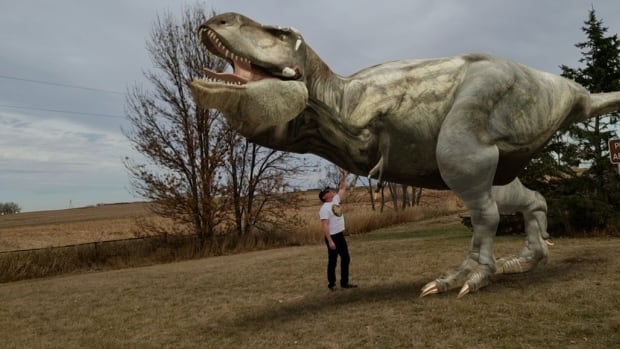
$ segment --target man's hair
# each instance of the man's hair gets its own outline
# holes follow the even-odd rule
[[[330,187],[326,187],[326,188],[320,191],[318,196],[321,201],[321,202],[325,202],[323,196],[324,198],[324,195],[330,191],[331,191],[331,189]]]

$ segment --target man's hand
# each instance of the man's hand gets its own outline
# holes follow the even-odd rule
[[[346,193],[346,184],[348,172],[345,170],[341,168],[339,168],[340,176],[340,183],[339,187],[338,194],[342,200],[344,200]]]
[[[331,250],[335,250],[336,248],[336,246],[334,242],[332,242],[334,241],[330,239],[328,242],[329,246],[329,247]]]

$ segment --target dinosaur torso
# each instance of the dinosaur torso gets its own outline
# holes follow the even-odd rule
[[[356,173],[366,175],[379,160],[384,150],[388,150],[387,164],[399,164],[399,171],[391,171],[387,165],[382,176],[397,182],[414,182],[426,186],[443,188],[444,184],[438,175],[434,151],[427,151],[434,148],[442,121],[450,106],[450,97],[456,89],[454,82],[462,78],[463,58],[428,61],[416,60],[393,62],[365,69],[347,78],[337,78],[335,82],[309,83],[310,106],[297,118],[291,121],[282,130],[274,129],[253,139],[264,145],[290,151],[316,154]],[[281,137],[273,137],[272,132],[286,132],[286,143],[280,142]]]
[[[301,153],[313,153],[355,173],[366,176],[382,158],[381,169],[382,178],[390,181],[424,187],[441,189],[446,188],[438,169],[435,152],[444,119],[453,106],[455,98],[466,76],[471,75],[478,64],[506,64],[512,69],[504,81],[488,83],[498,85],[499,89],[488,99],[489,105],[501,105],[503,97],[513,95],[523,106],[519,113],[489,115],[480,120],[481,126],[479,137],[482,142],[496,142],[502,153],[497,175],[497,183],[508,182],[516,176],[514,169],[522,167],[531,154],[539,150],[553,134],[548,131],[550,122],[561,123],[565,112],[561,103],[548,109],[550,118],[540,119],[540,123],[532,122],[531,114],[536,115],[536,105],[529,104],[532,91],[541,90],[539,98],[545,98],[545,88],[567,89],[580,88],[564,79],[528,69],[515,63],[504,61],[492,56],[473,54],[458,57],[423,60],[402,60],[369,67],[348,77],[336,76],[325,67],[313,70],[320,78],[309,76],[307,84],[309,96],[308,107],[298,116],[284,125],[276,126],[249,138],[258,143],[276,149]],[[522,90],[514,90],[513,85],[517,82],[528,82],[531,74],[546,78]],[[321,67],[323,62],[311,63]]]

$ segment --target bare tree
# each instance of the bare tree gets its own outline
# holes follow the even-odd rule
[[[421,187],[408,186],[408,185],[403,184],[400,186],[401,200],[401,208],[404,209],[409,206],[415,206],[419,205],[421,199],[422,189]],[[409,192],[409,188],[411,188],[411,193]]]
[[[236,231],[239,236],[245,236],[255,231],[269,232],[274,230],[285,230],[287,226],[294,225],[301,222],[293,212],[298,209],[299,197],[294,193],[289,181],[290,177],[305,171],[307,166],[303,159],[294,158],[291,154],[274,150],[259,146],[238,135],[239,134],[230,127],[228,131],[229,143],[234,146],[228,148],[227,168],[228,174],[228,185],[231,195]]]
[[[318,183],[319,189],[323,189],[327,187],[338,188],[340,181],[340,172],[338,167],[330,163],[326,163],[328,164],[323,166],[324,174],[321,179],[319,179]]]
[[[380,212],[383,212],[387,201],[391,199],[394,211],[399,209],[398,203],[399,199],[401,203],[400,209],[403,210],[408,206],[414,206],[419,205],[422,192],[422,188],[411,187],[411,193],[409,193],[409,186],[386,181],[377,182],[373,186],[373,179],[364,177],[355,176],[351,187],[357,184],[358,181],[362,182],[362,186],[366,182],[367,191],[369,195],[371,206],[373,211],[376,209],[375,204],[376,199],[380,201]],[[340,178],[340,174],[336,165],[329,164],[323,167],[324,176],[317,182],[320,189],[327,187],[337,188]],[[385,189],[389,191],[389,196],[386,201]]]
[[[411,196],[409,193],[409,186],[396,184],[391,182],[381,181],[377,186],[375,193],[381,193],[380,202],[381,202],[380,209],[381,213],[384,210],[386,201],[385,190],[387,188],[389,192],[389,199],[392,201],[394,210],[398,210],[398,201],[400,195],[401,206],[401,210],[403,210],[408,206],[415,206],[419,205],[422,193],[422,188],[418,188],[411,186]],[[372,199],[377,199],[374,195]],[[373,203],[373,210],[375,209]]]
[[[262,216],[269,213],[264,207],[277,208],[278,203],[271,194],[274,189],[286,190],[285,175],[298,170],[297,166],[285,166],[292,156],[279,152],[274,152],[247,142],[233,131],[217,111],[204,109],[195,105],[188,85],[194,78],[202,77],[204,67],[223,72],[227,63],[217,57],[206,53],[201,49],[197,35],[197,28],[211,16],[200,4],[185,10],[179,22],[170,12],[157,18],[146,46],[155,69],[144,74],[153,89],[134,88],[128,92],[127,105],[131,128],[123,131],[134,147],[145,159],[141,162],[126,157],[125,165],[130,175],[133,188],[137,194],[152,201],[152,210],[159,215],[173,219],[177,229],[196,234],[200,247],[220,234],[230,232],[232,225],[240,236],[267,219]]]

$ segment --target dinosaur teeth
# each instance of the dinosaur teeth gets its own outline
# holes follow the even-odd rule
[[[201,80],[210,83],[215,83],[228,85],[237,86],[241,86],[244,84],[243,83],[236,81],[229,81],[217,79],[209,77],[204,77],[199,80]]]
[[[205,34],[209,38],[212,43],[223,53],[224,57],[228,58],[232,60],[244,63],[249,65],[252,62],[248,58],[240,57],[234,53],[229,50],[221,41],[217,35],[213,31],[206,28],[202,28],[199,33],[201,39]],[[204,48],[207,49],[206,45],[203,44]]]
[[[222,42],[215,32],[207,28],[201,28],[198,34],[201,42],[204,49],[208,52],[210,51],[208,45],[204,43],[208,40],[216,49],[219,52],[215,54],[230,60],[232,61],[231,66],[240,63],[246,65],[248,70],[251,64],[251,60],[247,58],[238,56],[238,55],[228,49]],[[237,84],[242,86],[242,83]]]

